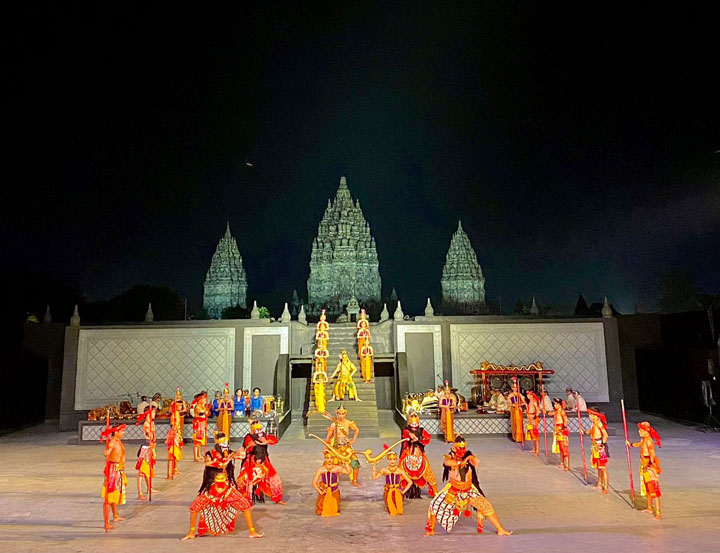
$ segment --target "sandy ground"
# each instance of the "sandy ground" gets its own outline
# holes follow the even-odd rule
[[[235,535],[180,543],[189,526],[188,508],[200,485],[202,468],[191,461],[191,448],[186,447],[179,478],[171,482],[161,477],[155,480],[156,493],[151,504],[136,501],[134,456],[138,446],[128,445],[128,503],[119,509],[127,520],[106,536],[102,526],[102,446],[69,446],[75,436],[39,426],[0,437],[0,551],[34,552],[135,551],[196,551],[209,546],[251,548],[269,552],[350,549],[356,552],[411,550],[415,553],[444,549],[458,552],[475,551],[610,551],[614,552],[717,551],[720,534],[720,433],[703,434],[690,427],[650,418],[662,436],[663,446],[658,452],[662,463],[663,520],[659,522],[629,506],[627,464],[620,425],[611,439],[611,494],[604,497],[583,482],[578,436],[571,441],[572,474],[556,469],[552,454],[548,465],[503,437],[470,438],[468,447],[481,458],[480,482],[505,526],[516,533],[511,537],[498,537],[489,522],[483,535],[476,534],[474,520],[461,518],[451,535],[438,526],[434,537],[423,537],[428,498],[406,501],[405,516],[392,519],[383,510],[381,481],[372,482],[367,464],[361,469],[362,488],[352,488],[344,479],[341,485],[343,513],[337,518],[323,519],[314,515],[315,494],[310,484],[313,472],[323,460],[320,443],[302,438],[302,427],[295,421],[281,443],[271,449],[272,459],[283,480],[287,507],[267,503],[253,508],[256,527],[267,534],[263,540],[248,540],[244,522],[240,517]],[[390,424],[384,423],[384,439],[359,439],[357,449],[378,448],[400,433]],[[427,450],[437,476],[446,445],[434,439]],[[162,448],[158,473],[164,472],[164,452]],[[639,460],[635,449],[633,463],[635,470]],[[590,485],[596,477],[590,468]],[[638,439],[632,425],[631,439]]]

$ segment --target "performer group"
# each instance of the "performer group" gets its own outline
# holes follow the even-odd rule
[[[437,400],[443,437],[450,449],[443,457],[441,490],[425,449],[432,437],[420,424],[419,413],[410,410],[398,441],[390,446],[385,444],[376,456],[372,450],[356,451],[354,447],[361,430],[349,416],[343,401],[361,401],[353,378],[358,370],[344,350],[333,373],[328,377],[330,327],[323,312],[316,326],[312,379],[313,412],[330,420],[325,436],[309,435],[322,443],[323,462],[314,473],[311,485],[317,494],[314,512],[322,518],[341,515],[341,482],[346,475],[353,486],[360,487],[361,457],[371,466],[371,479],[384,481],[382,500],[386,512],[394,518],[405,513],[404,501],[422,498],[424,488],[429,499],[424,535],[434,536],[438,523],[446,532],[451,532],[462,516],[469,517],[475,512],[477,533],[483,533],[486,519],[491,522],[499,536],[510,535],[483,491],[478,479],[479,458],[468,449],[466,439],[455,432],[455,414],[459,408],[458,399],[448,382],[438,387]],[[271,430],[265,430],[259,416],[265,405],[260,389],[238,390],[232,397],[228,382],[211,404],[206,390],[196,394],[189,406],[178,387],[169,408],[166,479],[172,480],[180,474],[179,463],[183,458],[183,433],[185,416],[192,416],[193,461],[205,465],[199,493],[190,506],[190,527],[183,541],[208,534],[214,536],[232,533],[241,512],[251,539],[265,536],[255,528],[252,515],[253,504],[264,503],[266,497],[279,506],[285,505],[282,480],[270,459],[270,449],[278,440]],[[540,457],[540,428],[542,424],[545,457],[548,461],[548,419],[552,438],[551,452],[558,457],[558,468],[570,471],[570,416],[574,416],[563,398],[550,399],[543,388],[522,392],[515,377],[504,405],[510,413],[511,438],[524,450],[528,441],[532,455]],[[106,533],[122,520],[117,508],[125,503],[127,480],[125,472],[126,456],[122,439],[127,425],[111,426],[109,416],[100,438],[106,442],[102,489],[104,526]],[[647,498],[646,510],[660,519],[660,464],[654,448],[661,444],[659,435],[647,421],[638,424],[639,442],[630,443],[625,422],[625,442],[630,464],[630,448],[640,448],[640,493]],[[583,429],[579,400],[576,409],[584,475],[588,483],[584,436],[589,438],[591,466],[597,473],[596,490],[609,494],[607,418],[595,408],[586,408],[591,424]],[[157,454],[157,403],[147,404],[137,418],[145,440],[137,452],[137,499],[152,502]],[[362,379],[366,384],[373,380],[373,356],[368,319],[363,309],[358,317],[356,338]],[[247,416],[249,430],[237,450],[229,449],[233,416]],[[333,416],[328,413],[325,385],[335,378],[330,401],[341,401]],[[217,418],[215,432],[208,432],[208,421],[211,415]],[[501,410],[500,399],[496,393],[491,400]],[[214,437],[214,446],[208,450],[208,436]],[[634,497],[631,469],[631,492]]]

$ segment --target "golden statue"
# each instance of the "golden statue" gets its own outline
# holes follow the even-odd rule
[[[314,397],[316,412],[321,414],[325,412],[326,410],[325,384],[328,380],[328,377],[325,371],[319,369],[314,371],[312,378],[314,389]]]

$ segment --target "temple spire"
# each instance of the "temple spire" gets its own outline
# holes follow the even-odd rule
[[[212,318],[221,318],[223,308],[239,306],[245,309],[246,305],[247,279],[236,241],[230,232],[229,221],[226,221],[226,229],[216,248],[205,280],[203,304],[208,316]]]
[[[488,312],[485,300],[485,279],[473,248],[467,235],[462,227],[461,220],[458,220],[458,226],[452,237],[449,249],[446,256],[446,262],[443,268],[441,283],[443,303],[446,312],[453,312],[475,314]]]

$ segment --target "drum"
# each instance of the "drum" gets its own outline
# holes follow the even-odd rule
[[[519,377],[518,382],[519,387],[523,392],[527,392],[529,390],[534,390],[534,381],[533,377],[528,375],[523,376]]]
[[[491,390],[498,390],[503,391],[506,385],[506,378],[502,375],[493,375],[488,378],[488,382]]]

